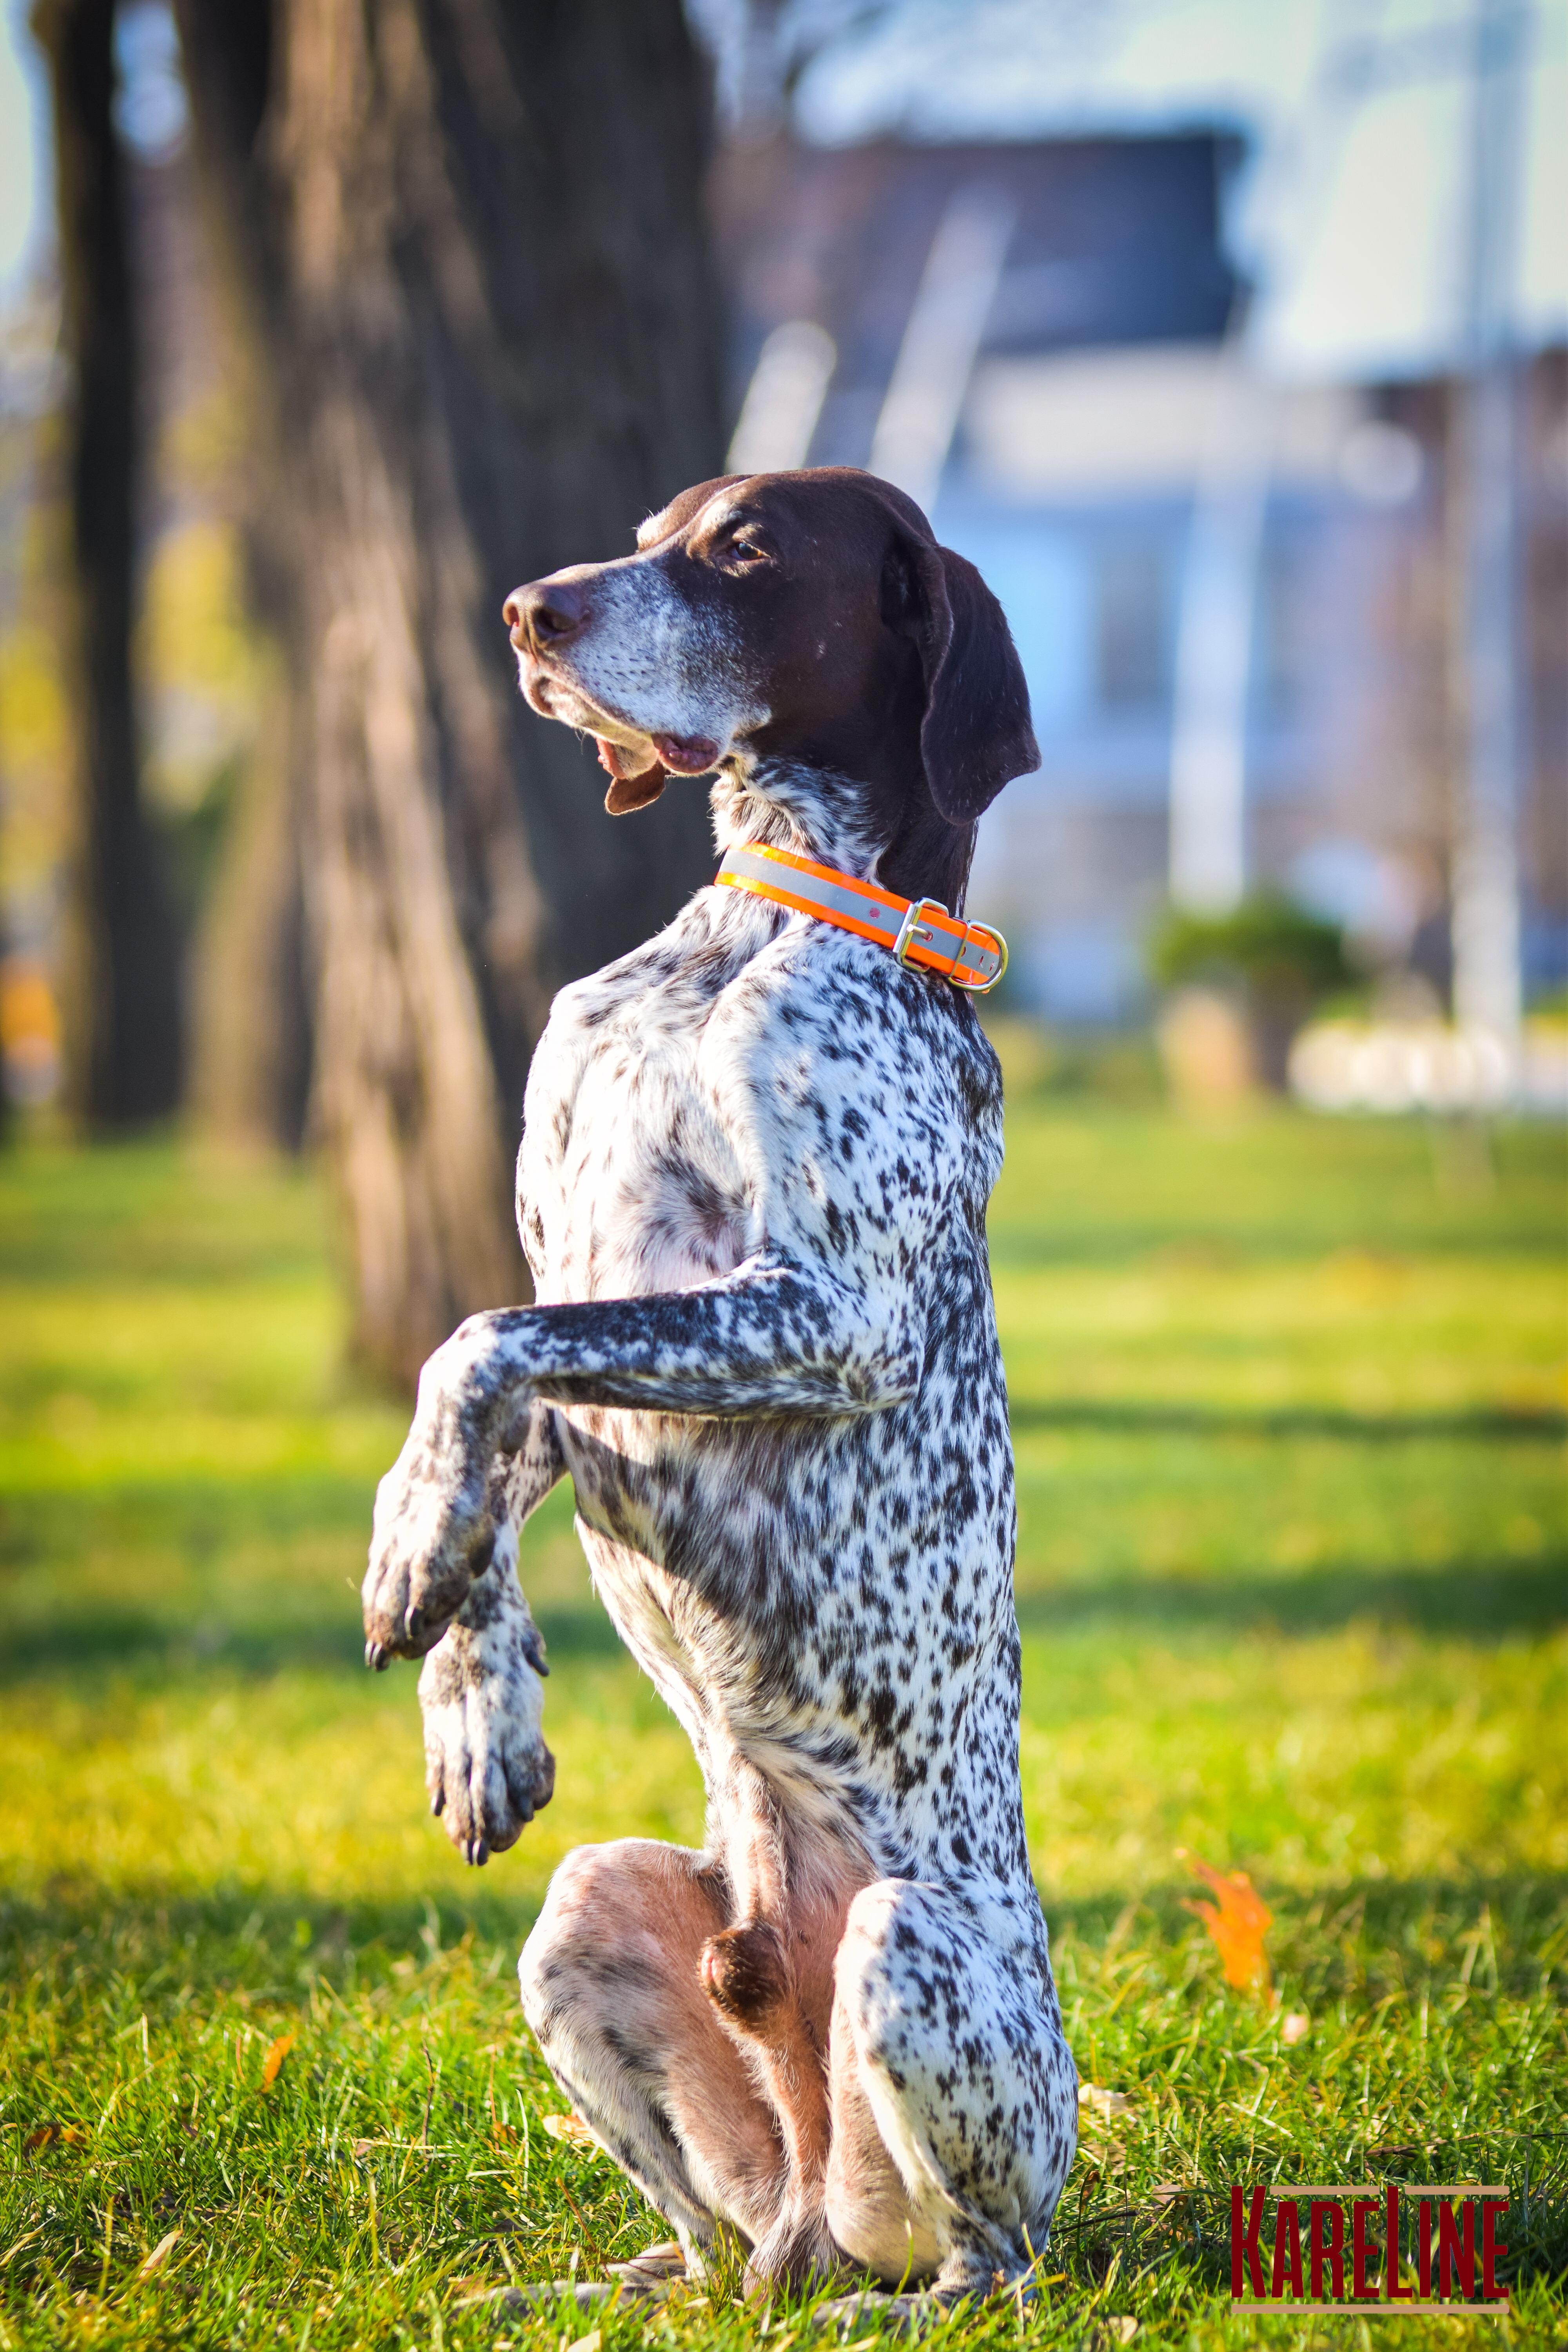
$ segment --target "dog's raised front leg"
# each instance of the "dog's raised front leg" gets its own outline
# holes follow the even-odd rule
[[[565,1472],[553,1415],[547,1402],[522,1392],[510,1400],[505,1416],[460,1394],[441,1374],[450,1340],[429,1360],[421,1373],[415,1420],[398,1458],[377,1486],[369,1562],[361,1591],[368,1665],[383,1670],[395,1655],[422,1655],[437,1643],[489,1565],[500,1524],[518,1529]]]
[[[393,1654],[421,1655],[435,1645],[489,1561],[495,1530],[489,1502],[489,1470],[497,1452],[528,1451],[536,1442],[541,1398],[694,1416],[744,1418],[853,1414],[880,1410],[910,1397],[919,1385],[924,1341],[924,1302],[914,1280],[874,1289],[854,1286],[815,1264],[768,1252],[721,1280],[687,1291],[498,1311],[469,1318],[427,1361],[421,1374],[415,1420],[399,1457],[378,1488],[364,1598],[367,1655],[378,1664]]]
[[[447,1835],[468,1863],[478,1864],[511,1845],[554,1790],[554,1759],[542,1738],[543,1647],[517,1578],[517,1528],[509,1513],[500,1522],[488,1567],[475,1580],[459,1612],[422,1666],[418,1688],[424,1723],[426,1782],[433,1812],[442,1816]]]

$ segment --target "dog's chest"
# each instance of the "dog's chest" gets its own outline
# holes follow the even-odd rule
[[[527,1129],[520,1173],[524,1235],[542,1301],[647,1294],[697,1285],[731,1271],[756,1246],[755,1219],[734,1136],[733,1108],[701,1056],[707,1024],[726,974],[721,969],[679,972],[634,987],[615,971],[578,985],[541,1046],[542,1065],[531,1084]]]

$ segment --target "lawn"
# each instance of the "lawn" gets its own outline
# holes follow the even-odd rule
[[[1090,2111],[1035,2307],[960,2314],[946,2340],[1106,2346],[1137,2318],[1140,2345],[1341,2341],[1361,2320],[1232,2317],[1226,2230],[1230,2181],[1506,2181],[1514,2345],[1568,2335],[1568,1524],[1564,1484],[1564,1139],[1541,1127],[1478,1139],[1272,1113],[1212,1130],[1148,1112],[1035,1099],[1016,1108],[991,1232],[1020,1472],[1025,1795],[1069,2031],[1083,2078],[1123,2101]],[[553,1661],[546,1729],[560,1759],[556,1800],[511,1853],[467,1874],[425,1811],[413,1671],[363,1675],[355,1601],[374,1483],[401,1441],[402,1414],[344,1371],[326,1206],[308,1174],[223,1167],[163,1146],[0,1155],[0,2352],[45,2344],[341,2347],[573,2341],[590,2319],[486,2315],[478,2286],[580,2275],[665,2233],[604,2159],[542,2130],[562,2108],[516,2011],[514,1958],[556,1861],[576,1843],[632,1831],[698,1842],[700,1796],[685,1744],[596,1612],[561,1492],[524,1538],[524,1573]],[[1273,2000],[1228,1989],[1188,1895],[1182,1848],[1251,1874],[1272,1913]],[[603,2322],[602,2348],[756,2342],[760,2322],[720,2283],[710,2294]],[[1401,2345],[1494,2343],[1493,2323],[1415,2317]],[[768,2320],[770,2352],[805,2330],[787,2307]]]

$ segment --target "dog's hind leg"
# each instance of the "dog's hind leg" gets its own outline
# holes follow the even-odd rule
[[[778,2217],[786,2164],[778,2132],[739,2051],[717,2020],[700,1977],[703,1948],[727,1924],[706,1856],[641,1839],[574,1851],[559,1867],[519,1964],[522,2006],[552,2074],[574,2108],[689,2249],[710,2247],[719,2224],[731,2224],[752,2243],[764,2236]]]
[[[1047,1969],[1026,1951],[1007,1951],[988,1937],[976,1914],[942,1889],[926,1884],[882,1880],[856,1895],[837,1956],[832,2039],[833,2137],[826,2186],[827,2222],[844,2252],[885,2278],[932,2276],[942,2294],[982,2293],[1025,2277],[1039,2255],[1076,2147],[1077,2080]]]
[[[795,2284],[831,2273],[837,2260],[823,2211],[823,2184],[829,2147],[829,2111],[823,2051],[810,2026],[784,1937],[771,1922],[757,1919],[717,1934],[701,1953],[701,1982],[725,2032],[740,2050],[750,2075],[773,2112],[784,2154],[784,2173],[775,2217],[766,2237],[756,2244],[747,2271],[754,2285],[783,2279]]]

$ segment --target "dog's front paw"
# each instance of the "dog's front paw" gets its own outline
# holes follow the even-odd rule
[[[485,1574],[478,1580],[459,1616],[426,1659],[419,1679],[428,1790],[432,1811],[442,1817],[448,1836],[468,1863],[479,1864],[510,1846],[553,1792],[555,1760],[542,1738],[543,1649],[525,1601],[517,1586],[510,1545],[503,1545]]]
[[[496,1538],[485,1471],[458,1446],[427,1435],[416,1422],[396,1462],[379,1485],[375,1502],[369,1563],[362,1590],[367,1664],[380,1670],[395,1655],[421,1656],[438,1641],[489,1563]]]

